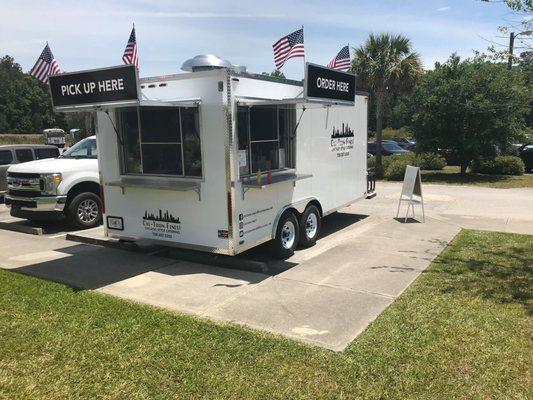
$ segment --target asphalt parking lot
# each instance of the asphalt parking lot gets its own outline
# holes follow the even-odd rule
[[[157,249],[140,254],[124,250],[66,240],[67,234],[102,238],[102,228],[81,232],[66,232],[61,224],[42,225],[43,235],[31,235],[0,228],[0,267],[10,270],[68,284],[78,288],[100,292],[220,321],[244,324],[338,351],[342,350],[416,279],[462,227],[533,234],[533,189],[494,189],[436,185],[425,185],[426,224],[411,220],[407,224],[394,219],[401,183],[380,183],[377,198],[358,202],[325,219],[323,236],[315,247],[297,251],[293,257],[281,262],[269,259],[268,252],[261,248],[248,252],[231,269],[203,261],[197,262],[181,259],[167,249]],[[269,268],[262,272],[238,267],[239,263],[246,266],[246,260],[267,262]],[[21,224],[13,220],[2,205],[0,209],[0,223]]]

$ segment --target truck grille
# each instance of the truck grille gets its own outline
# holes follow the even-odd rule
[[[17,192],[19,196],[29,197],[31,196],[40,195],[42,189],[42,185],[39,174],[31,173],[20,173],[8,172],[7,177],[7,187],[10,193],[16,195],[12,192]],[[22,192],[28,192],[23,194]]]
[[[37,173],[22,173],[8,172],[7,177],[20,178],[30,179],[35,178],[39,179],[40,177],[41,176]]]

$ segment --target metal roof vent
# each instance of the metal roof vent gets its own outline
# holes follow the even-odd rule
[[[209,55],[198,55],[190,59],[185,61],[182,65],[181,69],[184,71],[192,72],[209,70],[218,69],[229,68],[233,68],[233,65],[229,61],[221,59],[221,58],[215,55],[207,54]]]

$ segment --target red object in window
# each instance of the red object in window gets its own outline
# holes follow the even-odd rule
[[[270,184],[272,183],[272,174],[270,168],[270,164],[268,161],[267,166],[267,183]]]

